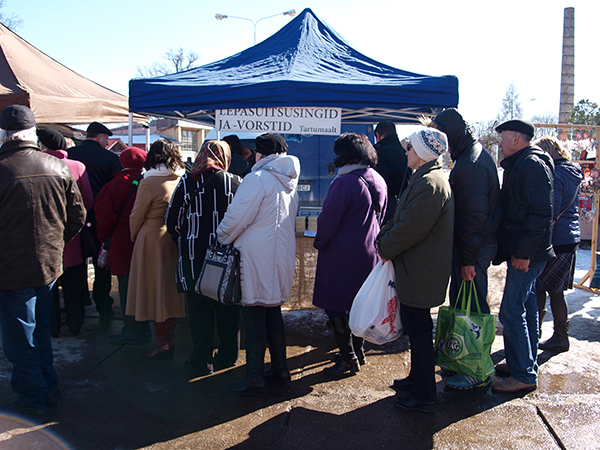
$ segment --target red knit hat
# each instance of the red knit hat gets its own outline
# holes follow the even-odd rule
[[[124,168],[131,168],[141,170],[143,167],[147,155],[146,151],[141,149],[137,147],[129,147],[122,151],[119,157],[119,160]]]

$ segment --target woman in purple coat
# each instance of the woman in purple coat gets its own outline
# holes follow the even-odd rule
[[[335,365],[324,369],[324,374],[337,375],[347,372],[356,373],[365,362],[363,347],[363,339],[352,335],[349,326],[348,314],[355,296],[365,280],[379,259],[375,242],[380,229],[380,220],[385,214],[387,199],[387,190],[385,181],[373,168],[377,163],[377,153],[366,136],[353,133],[346,133],[337,138],[334,144],[334,152],[338,157],[333,161],[339,172],[330,187],[317,222],[317,234],[313,246],[319,250],[313,299],[313,305],[325,309],[342,357],[336,360]]]

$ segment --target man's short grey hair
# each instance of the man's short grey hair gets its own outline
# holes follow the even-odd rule
[[[524,133],[516,131],[513,131],[513,134],[514,133],[524,141],[530,144],[533,138],[530,136]]]
[[[37,145],[38,141],[38,137],[36,131],[36,126],[31,128],[22,130],[15,131],[0,129],[0,144],[13,140],[34,141]]]

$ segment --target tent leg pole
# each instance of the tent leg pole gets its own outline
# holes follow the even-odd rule
[[[133,144],[133,113],[130,112],[129,114],[128,133],[128,144],[130,148]]]

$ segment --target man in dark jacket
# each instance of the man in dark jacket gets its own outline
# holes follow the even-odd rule
[[[239,176],[243,178],[249,173],[251,172],[251,169],[243,155],[245,151],[244,145],[237,135],[227,135],[222,140],[228,143],[230,148],[231,156],[231,163],[228,171]]]
[[[393,217],[397,202],[404,189],[407,185],[412,171],[407,165],[407,160],[406,153],[400,142],[396,132],[396,128],[394,123],[390,121],[383,121],[378,123],[374,131],[376,142],[374,146],[378,155],[378,162],[375,169],[385,180],[388,188],[388,195],[387,208],[383,224]]]
[[[553,209],[553,187],[554,165],[551,157],[540,149],[530,144],[536,130],[530,122],[519,120],[510,120],[496,127],[502,138],[500,145],[504,158],[501,164],[504,169],[502,193],[502,219],[499,233],[498,252],[493,264],[507,263],[507,277],[499,317],[504,329],[503,334],[505,347],[506,365],[497,365],[497,371],[510,373],[511,377],[493,383],[492,389],[499,392],[515,392],[537,388],[538,312],[534,283],[548,260],[554,256],[551,240]]]
[[[18,398],[15,404],[4,408],[44,421],[49,418],[48,406],[59,401],[58,378],[54,369],[50,330],[50,312],[53,286],[57,278],[62,274],[64,242],[72,239],[82,228],[85,218],[85,210],[80,192],[67,165],[56,157],[41,152],[37,144],[34,115],[28,107],[13,104],[0,113],[0,235],[0,325],[5,356],[13,365],[11,384]]]
[[[449,149],[454,165],[449,178],[455,203],[455,214],[452,271],[449,296],[451,305],[455,306],[462,280],[474,282],[477,295],[482,312],[487,313],[491,312],[487,300],[488,283],[487,270],[496,253],[497,247],[497,232],[501,218],[500,189],[497,170],[494,160],[476,139],[471,128],[456,109],[452,108],[443,111],[431,120],[423,119],[424,124],[437,128],[448,136]],[[460,373],[447,380],[447,385],[452,388],[467,389],[478,386],[487,386],[491,380],[477,380]],[[476,310],[475,304],[471,310]]]
[[[85,164],[92,190],[95,199],[103,186],[112,180],[113,175],[121,171],[122,167],[116,154],[107,149],[109,136],[113,133],[105,126],[98,122],[92,122],[88,127],[86,133],[86,139],[80,144],[67,150],[70,159],[76,160]],[[112,315],[113,300],[110,295],[111,287],[111,274],[108,268],[104,269],[97,266],[97,257],[93,257],[95,276],[93,287],[93,297],[96,307],[101,319],[109,319]],[[90,210],[87,221],[91,222],[91,230],[95,238],[98,249],[100,248],[100,242],[97,237],[95,215]]]

